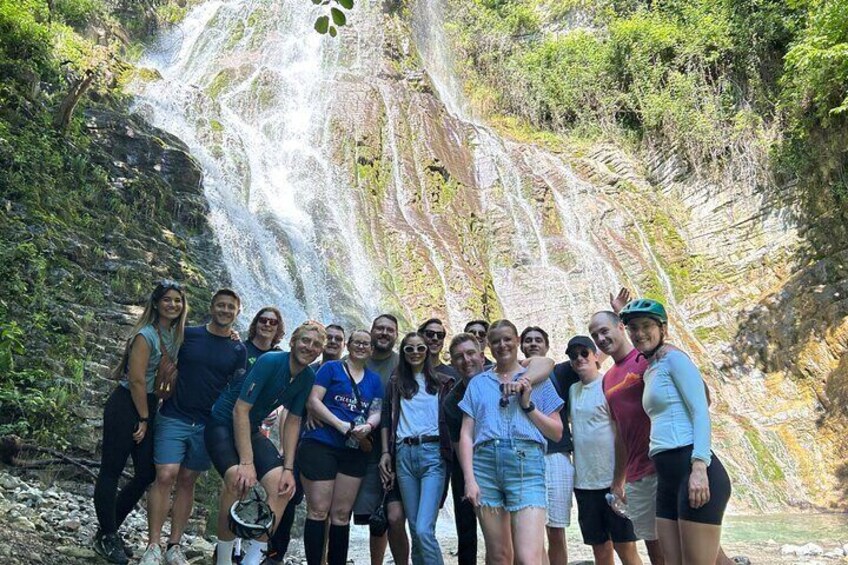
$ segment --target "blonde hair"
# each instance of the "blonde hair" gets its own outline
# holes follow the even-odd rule
[[[519,333],[516,326],[510,321],[506,319],[501,319],[493,322],[490,326],[488,332],[489,339],[495,330],[500,329],[504,327],[511,329],[515,336],[518,337]]]
[[[178,350],[183,341],[186,322],[189,307],[184,287],[172,280],[164,280],[158,282],[146,301],[143,312],[134,325],[126,344],[120,361],[112,372],[112,377],[118,380],[122,378],[126,370],[133,341],[141,329],[148,325],[158,327],[159,321],[159,314],[157,303],[171,290],[179,292],[183,305],[179,318],[171,322],[171,327],[174,332],[174,346]]]
[[[314,320],[307,320],[297,327],[293,333],[290,342],[292,344],[298,340],[302,335],[313,330],[319,334],[323,346],[326,342],[327,335],[326,330],[323,324]]]

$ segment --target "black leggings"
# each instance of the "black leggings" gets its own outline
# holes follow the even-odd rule
[[[105,534],[115,533],[155,478],[155,469],[153,459],[153,430],[152,423],[158,407],[158,400],[154,394],[147,394],[148,412],[150,422],[143,440],[137,444],[132,437],[138,423],[139,416],[132,399],[130,391],[122,386],[118,386],[110,396],[104,408],[102,453],[100,470],[95,484],[94,499],[95,508],[101,532]],[[125,467],[129,456],[133,459],[134,476],[117,494],[118,485],[121,474]]]
[[[652,456],[658,479],[656,515],[660,518],[671,520],[685,520],[693,522],[716,525],[721,525],[724,513],[731,494],[731,483],[727,473],[718,457],[713,452],[707,472],[710,492],[710,499],[706,505],[696,509],[689,506],[689,480],[691,469],[691,455],[694,447],[688,446],[659,452]]]

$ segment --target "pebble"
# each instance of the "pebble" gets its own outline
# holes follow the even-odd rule
[[[800,557],[821,556],[824,552],[822,547],[813,543],[808,543],[808,544],[801,546],[789,544],[782,546],[780,551],[781,555],[792,555]]]
[[[77,519],[67,519],[60,522],[59,527],[64,530],[74,532],[80,529],[81,525],[80,521]]]

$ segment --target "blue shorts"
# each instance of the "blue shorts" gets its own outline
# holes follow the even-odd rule
[[[481,505],[485,507],[503,508],[510,512],[514,512],[530,507],[546,508],[547,498],[545,479],[545,446],[534,441],[522,440],[498,439],[484,442],[474,448],[473,461],[474,475],[481,492]]]
[[[191,424],[176,418],[165,417],[160,413],[156,416],[154,432],[154,461],[155,465],[178,464],[190,470],[200,472],[208,470],[211,466],[211,462],[205,446],[204,435],[205,426],[201,424]]]

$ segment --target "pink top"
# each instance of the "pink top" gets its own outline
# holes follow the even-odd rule
[[[648,366],[648,361],[642,357],[637,360],[639,350],[633,349],[622,361],[617,363],[604,375],[603,382],[604,391],[613,421],[615,421],[621,438],[627,450],[626,481],[633,482],[656,472],[654,466],[648,455],[650,438],[651,422],[642,405],[644,382],[642,376]]]

